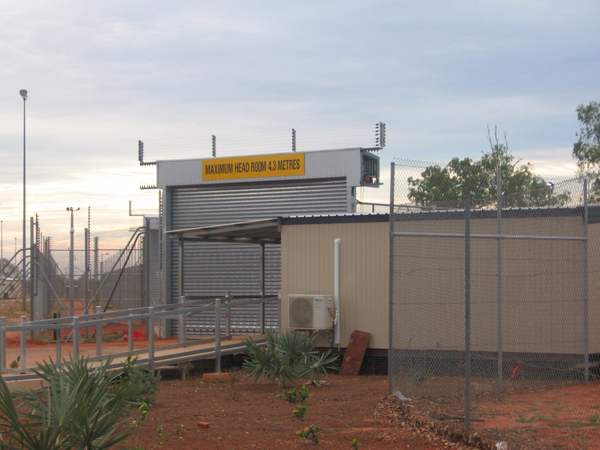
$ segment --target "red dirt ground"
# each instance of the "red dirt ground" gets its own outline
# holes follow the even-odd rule
[[[488,429],[505,435],[512,449],[526,448],[531,449],[600,449],[600,382],[596,381],[585,385],[564,386],[542,391],[513,393],[504,397],[501,403],[495,402],[478,403],[473,413],[485,420],[474,425],[475,430]]]
[[[314,444],[299,437],[296,433],[310,424],[320,426],[318,449],[352,449],[351,440],[358,439],[362,449],[399,450],[456,450],[473,448],[463,445],[450,443],[429,432],[420,432],[407,426],[390,425],[386,420],[375,416],[376,401],[387,398],[387,376],[345,376],[333,375],[324,386],[308,388],[313,395],[305,402],[308,406],[305,422],[292,417],[295,406],[275,396],[284,392],[277,385],[269,383],[255,383],[241,372],[237,372],[235,382],[205,382],[199,377],[188,378],[185,382],[180,380],[162,381],[149,415],[141,430],[139,442],[145,449],[153,448],[159,441],[157,428],[161,423],[163,427],[163,445],[159,447],[166,450],[196,449],[229,450],[265,449],[270,450],[314,448]],[[168,436],[183,424],[182,435]],[[132,447],[138,439],[133,438],[126,443]]]
[[[469,449],[473,448],[438,436],[463,426],[438,423],[427,418],[440,414],[437,402],[417,402],[401,403],[387,400],[387,376],[333,376],[326,386],[310,388],[312,395],[307,402],[306,423],[292,417],[293,405],[274,397],[283,390],[269,383],[256,384],[238,371],[236,377],[233,383],[207,383],[196,377],[183,381],[163,381],[139,442],[147,449],[156,448],[159,441],[156,428],[160,423],[164,426],[163,449],[287,449],[310,448],[313,444],[297,436],[295,432],[312,423],[321,427],[319,448],[352,449],[351,440],[357,438],[362,445],[360,449],[410,449],[414,450]],[[495,449],[494,443],[503,440],[508,441],[510,450],[600,449],[600,380],[591,383],[548,387],[531,385],[527,388],[519,387],[516,381],[503,394],[485,396],[474,401],[472,415],[482,421],[474,421],[471,435],[459,430],[459,435],[481,437],[479,448]],[[122,339],[128,328],[126,323],[116,323],[103,328],[103,337],[112,341],[102,343],[104,348],[126,351],[128,343]],[[46,341],[52,338],[49,331],[43,340],[27,340],[28,356],[52,354],[55,345]],[[432,378],[440,387],[440,396],[457,391],[454,384],[463,382],[457,379],[443,383]],[[19,332],[12,332],[7,337],[8,348],[20,345]],[[184,425],[182,435],[168,438],[168,434],[176,430],[180,423]],[[147,348],[147,339],[134,340],[134,348]],[[83,351],[89,346],[91,352],[96,351],[94,342],[80,345]],[[172,343],[175,339],[157,340],[158,345]],[[145,335],[145,327],[136,324],[135,330]],[[450,415],[464,414],[458,406]],[[71,344],[65,342],[63,352],[67,354]],[[209,423],[207,428],[198,427],[199,422]],[[127,443],[134,445],[135,438]]]

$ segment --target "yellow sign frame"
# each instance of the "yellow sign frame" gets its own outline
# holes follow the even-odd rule
[[[292,153],[290,154],[262,155],[258,156],[206,159],[202,160],[202,181],[225,180],[255,178],[276,177],[299,176],[305,175],[305,153]]]

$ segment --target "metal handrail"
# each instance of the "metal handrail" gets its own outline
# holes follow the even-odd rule
[[[78,316],[48,319],[30,322],[26,322],[26,316],[21,316],[20,323],[8,324],[5,317],[0,317],[0,374],[20,374],[15,378],[30,378],[36,375],[27,366],[27,355],[26,338],[27,332],[38,330],[71,330],[73,349],[72,357],[76,360],[80,357],[79,346],[81,339],[79,329],[85,327],[96,328],[96,355],[89,360],[102,361],[107,355],[102,352],[102,326],[107,324],[126,321],[129,325],[128,330],[129,351],[123,355],[133,353],[133,322],[141,320],[148,322],[148,348],[136,349],[136,352],[148,352],[148,365],[151,371],[155,367],[154,322],[159,319],[179,318],[179,343],[160,347],[165,348],[185,347],[191,344],[185,338],[186,319],[187,315],[215,310],[215,348],[214,353],[217,371],[220,371],[221,341],[222,337],[221,324],[222,311],[235,307],[256,304],[261,305],[258,329],[260,335],[265,333],[265,303],[281,300],[279,296],[252,298],[237,300],[227,296],[201,300],[186,301],[185,295],[180,303],[127,309],[119,311],[103,312],[101,306],[97,306],[95,313]],[[19,368],[6,368],[6,332],[19,331],[21,339]],[[57,339],[56,344],[56,361],[62,361],[61,344],[63,339]],[[226,313],[225,336],[229,335],[229,321]]]

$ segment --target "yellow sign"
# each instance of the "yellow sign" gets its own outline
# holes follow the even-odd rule
[[[305,175],[305,157],[304,153],[292,153],[290,154],[283,154],[242,157],[224,158],[206,159],[202,160],[202,180],[223,180],[266,177],[280,177]]]

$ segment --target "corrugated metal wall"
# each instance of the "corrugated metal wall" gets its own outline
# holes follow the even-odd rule
[[[191,187],[170,187],[167,192],[170,215],[169,228],[173,230],[254,220],[279,216],[346,213],[349,205],[347,182],[345,178],[328,178],[330,179],[296,180],[195,186]],[[228,290],[233,295],[260,295],[260,245],[214,243],[186,243],[184,265],[185,293],[189,295],[224,295]],[[266,245],[265,280],[266,295],[276,295],[280,289],[280,249],[278,245]],[[176,302],[178,297],[177,275],[179,268],[177,241],[171,240],[165,243],[170,246],[170,302]],[[189,325],[201,332],[209,331],[202,325],[204,321],[200,316],[188,320]],[[174,333],[178,324],[174,321],[172,325]],[[276,317],[277,311],[272,312]]]

